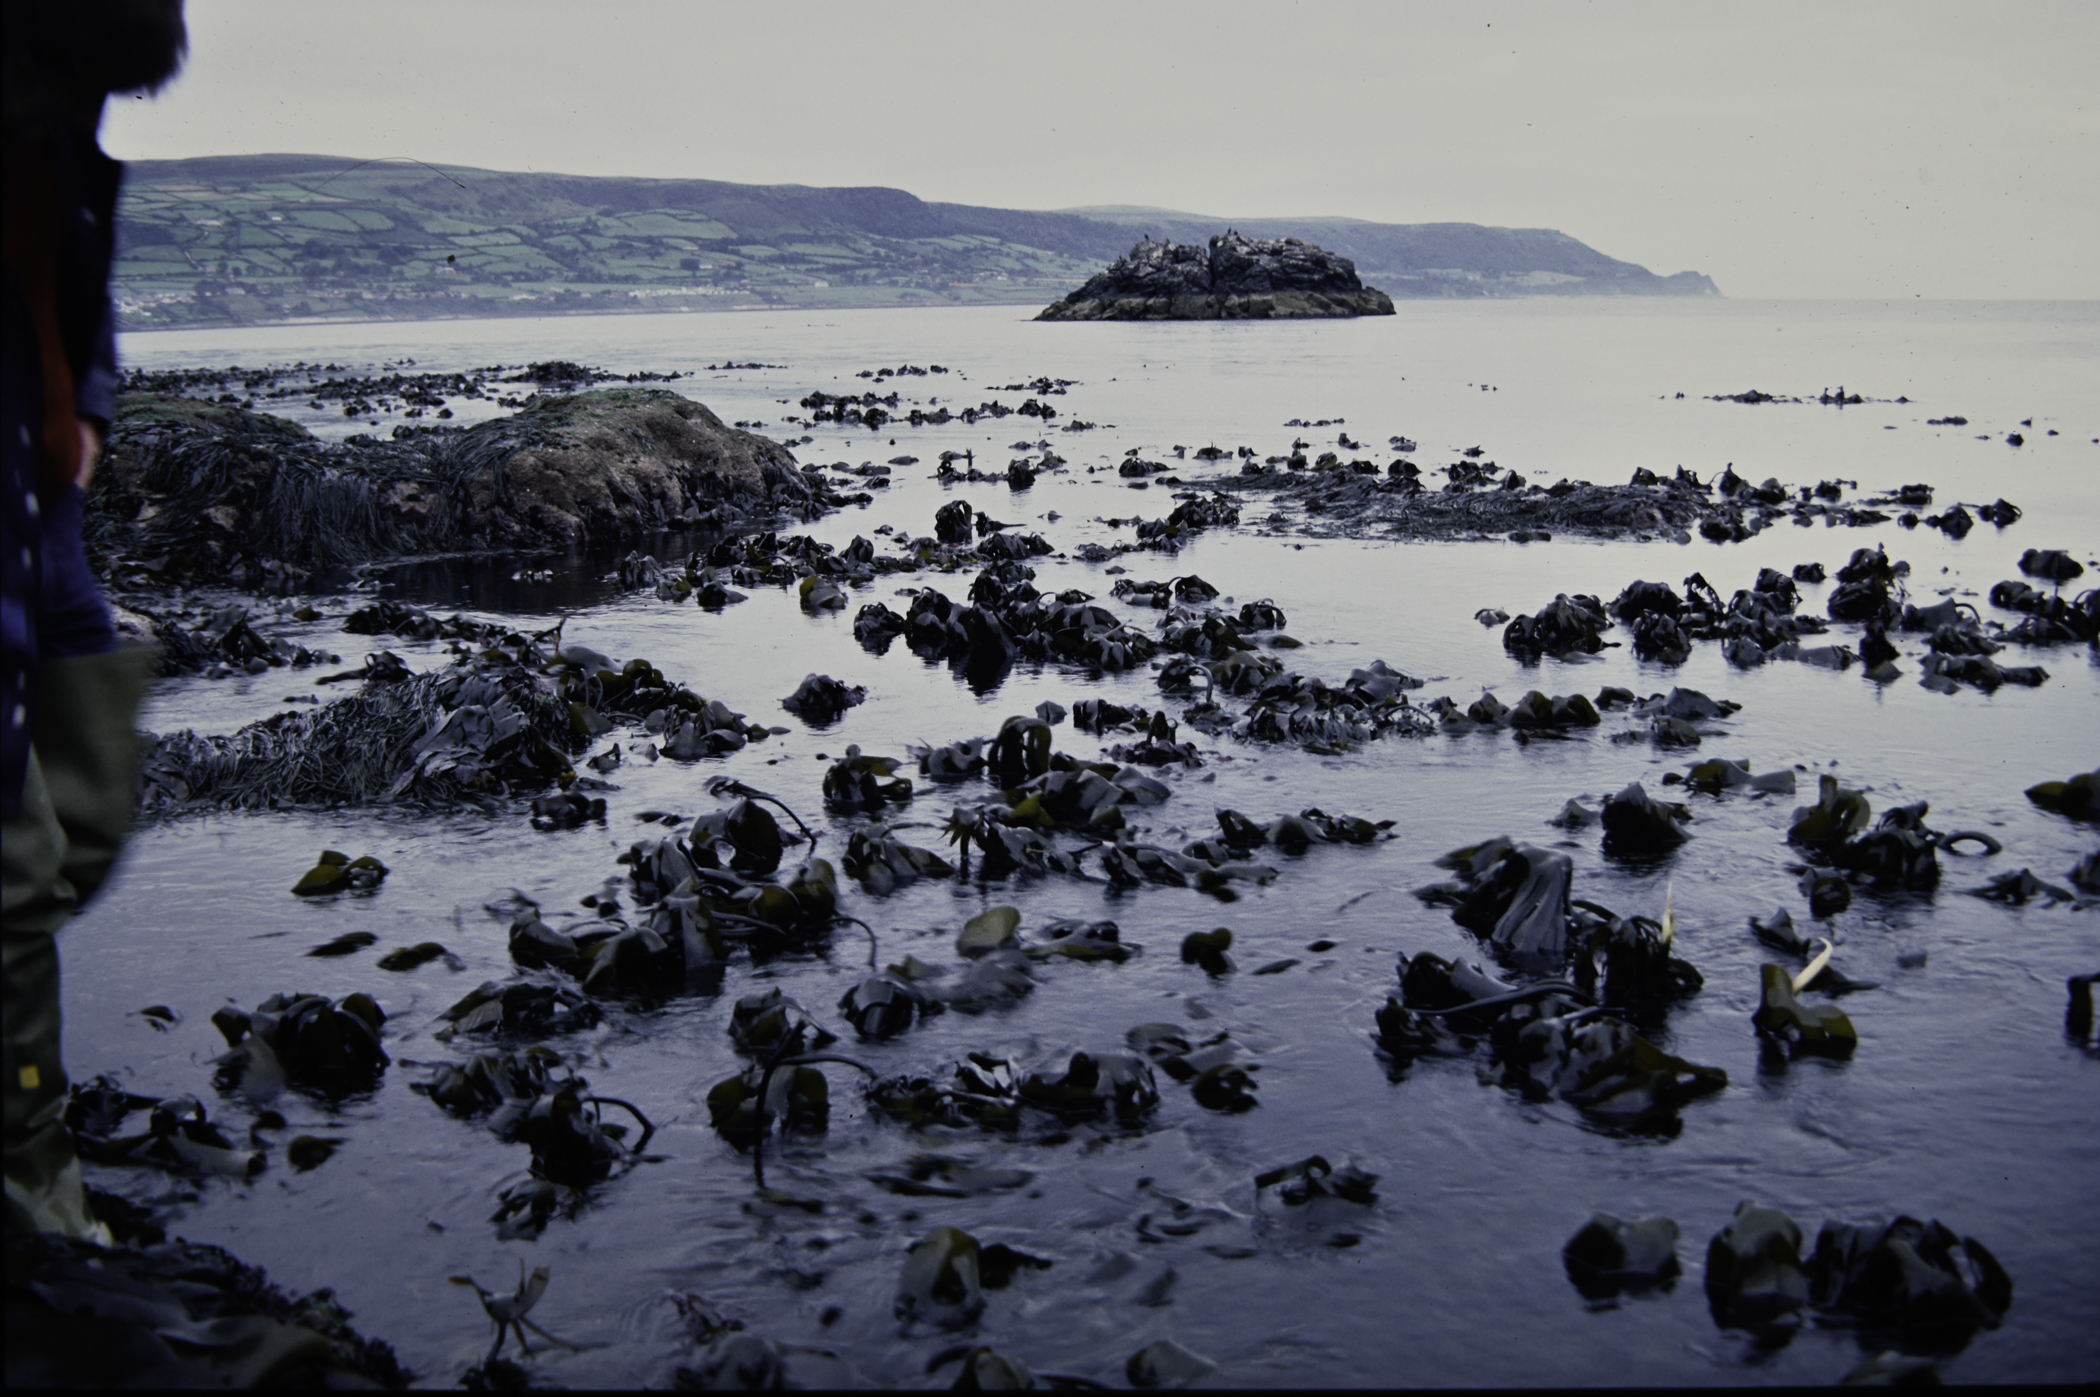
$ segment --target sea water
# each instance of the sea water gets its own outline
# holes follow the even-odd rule
[[[1170,1337],[1242,1385],[1817,1383],[1842,1377],[1879,1341],[1815,1323],[1780,1339],[1718,1328],[1701,1291],[1705,1245],[1746,1198],[1786,1210],[1800,1225],[1935,1216],[1992,1249],[2017,1286],[2006,1322],[1943,1360],[1954,1381],[2055,1381],[2100,1372],[2090,1221],[2100,1062],[2064,1037],[2065,976],[2100,970],[2095,911],[1986,903],[1965,891],[2022,866],[2059,884],[2096,834],[2030,805],[2025,787],[2100,765],[2100,665],[2083,645],[1999,656],[2050,670],[2044,686],[1939,695],[1918,685],[1915,636],[1891,685],[1791,662],[1735,671],[1708,642],[1676,669],[1637,661],[1630,648],[1526,666],[1473,613],[1703,573],[1726,595],[1756,574],[1880,544],[1908,563],[1912,600],[1984,599],[2027,547],[2067,548],[2091,566],[2100,525],[2100,305],[1569,301],[1403,304],[1396,317],[1331,323],[1034,325],[1010,308],[629,316],[276,327],[125,335],[134,368],[414,361],[417,372],[565,359],[618,371],[683,371],[671,387],[782,440],[802,395],[867,390],[859,370],[940,363],[951,373],[886,380],[881,390],[961,410],[1037,377],[1072,380],[1054,420],[812,428],[801,461],[900,464],[888,489],[805,530],[837,546],[886,524],[920,535],[953,497],[1052,542],[1035,585],[1088,590],[1143,627],[1158,614],[1110,602],[1107,569],[1064,556],[1172,509],[1170,488],[1132,489],[1112,468],[1133,447],[1196,485],[1233,485],[1236,465],[1201,466],[1199,447],[1376,455],[1401,434],[1431,472],[1470,447],[1535,481],[1622,482],[1636,470],[1936,488],[1935,509],[2009,498],[2026,512],[2010,529],[1774,527],[1746,542],[1416,542],[1312,536],[1249,491],[1240,527],[1116,562],[1140,579],[1200,573],[1235,603],[1269,597],[1288,614],[1289,667],[1336,682],[1376,658],[1429,682],[1415,698],[1696,688],[1743,706],[1693,755],[1609,740],[1625,723],[1527,746],[1505,732],[1380,741],[1331,756],[1193,736],[1206,758],[1135,822],[1167,846],[1214,834],[1221,806],[1264,820],[1311,806],[1395,822],[1390,842],[1276,857],[1282,875],[1227,906],[1191,890],[1079,880],[924,882],[879,899],[848,882],[841,907],[873,926],[882,961],[952,961],[956,929],[984,907],[1015,904],[1031,929],[1054,917],[1113,918],[1143,953],[1122,965],[1053,963],[1015,1008],[936,1017],[884,1044],[856,1044],[834,1004],[867,970],[868,938],[842,927],[825,956],[734,963],[720,995],[610,1013],[604,1028],[551,1041],[595,1089],[639,1104],[660,1127],[641,1163],[531,1240],[499,1241],[489,1215],[529,1156],[409,1090],[455,1051],[431,1039],[442,1008],[512,968],[487,900],[516,887],[553,912],[601,890],[650,809],[706,814],[716,774],[773,792],[813,824],[833,861],[855,821],[822,817],[821,775],[850,742],[876,754],[993,733],[1006,716],[1091,696],[1158,707],[1155,677],[1022,665],[989,688],[897,646],[876,657],[853,642],[851,611],[914,584],[965,593],[969,577],[879,577],[842,612],[809,615],[777,588],[716,614],[619,589],[604,558],[557,560],[553,582],[520,580],[524,559],[383,573],[386,596],[566,632],[791,732],[717,761],[620,765],[605,824],[541,833],[518,811],[418,819],[382,811],[205,815],[150,825],[65,944],[68,1067],[154,1095],[195,1092],[234,1130],[258,1107],[211,1091],[212,1010],[290,990],[377,997],[394,1063],[376,1092],[335,1105],[290,1093],[268,1104],[339,1150],[307,1173],[282,1158],[247,1183],[95,1169],[96,1181],[172,1211],[172,1233],[227,1246],[295,1290],[325,1286],[429,1381],[451,1382],[487,1348],[489,1327],[455,1273],[501,1289],[521,1260],[553,1269],[536,1321],[593,1349],[538,1357],[543,1378],[578,1386],[663,1381],[694,1356],[670,1297],[696,1293],[790,1350],[812,1380],[915,1384],[949,1344],[987,1343],[1036,1367],[1120,1383],[1128,1355]],[[1372,1043],[1400,953],[1483,959],[1480,943],[1411,890],[1441,878],[1438,855],[1503,833],[1572,854],[1576,894],[1631,916],[1675,906],[1679,949],[1707,982],[1656,1037],[1671,1053],[1728,1071],[1728,1089],[1685,1107],[1675,1134],[1626,1135],[1480,1080],[1485,1053],[1392,1069]],[[1141,1130],[925,1139],[863,1107],[856,1073],[834,1068],[829,1132],[769,1150],[768,1183],[806,1207],[758,1195],[749,1162],[708,1128],[706,1090],[741,1067],[723,1030],[736,997],[775,986],[800,1001],[878,1071],[936,1075],[969,1050],[1046,1064],[1154,1021],[1231,1034],[1259,1065],[1257,1109],[1217,1116],[1170,1082]],[[1807,928],[1786,798],[1692,797],[1691,841],[1663,863],[1625,864],[1546,822],[1565,804],[1661,778],[1709,755],[1797,769],[1805,802],[1822,772],[1868,791],[1876,809],[1926,799],[1934,827],[1990,830],[2003,855],[1946,855],[1937,892],[1861,897],[1830,924],[1841,969],[1880,987],[1842,1000],[1862,1039],[1851,1061],[1770,1062],[1749,1026],[1765,951],[1747,920],[1785,906]],[[891,1310],[905,1248],[944,1223],[1041,1257],[962,1335],[904,1328]],[[1592,1308],[1564,1276],[1559,1249],[1594,1211],[1675,1219],[1684,1274],[1669,1290]],[[143,725],[225,733],[314,690],[310,671],[160,682]],[[931,1151],[1033,1172],[1024,1189],[969,1198],[901,1197],[869,1181]],[[1376,1203],[1284,1207],[1253,1175],[1314,1153],[1379,1174]],[[322,847],[379,855],[394,871],[375,896],[309,904],[286,891]],[[1040,439],[1071,463],[1026,491],[934,479],[943,449],[995,470]],[[442,646],[340,632],[360,596],[334,595],[293,639],[440,666]],[[814,731],[778,707],[809,672],[868,686],[868,702]],[[989,790],[920,786],[903,837],[936,848],[947,812]],[[1177,956],[1184,934],[1230,926],[1239,973],[1213,979]],[[441,940],[466,966],[379,972],[377,954]],[[1841,385],[1865,404],[1715,402],[1749,388],[1807,400]],[[371,952],[317,961],[307,950],[353,929],[378,934]],[[286,413],[331,436],[373,427],[293,405]],[[1093,758],[1108,743],[1061,725],[1058,749]]]

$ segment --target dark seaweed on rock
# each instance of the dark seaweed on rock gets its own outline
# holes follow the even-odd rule
[[[376,943],[379,939],[375,934],[367,932],[352,932],[338,936],[308,951],[307,956],[317,958],[335,958],[353,954]]]
[[[1864,830],[1871,815],[1871,804],[1861,792],[1841,786],[1836,776],[1822,775],[1819,779],[1819,795],[1815,805],[1797,808],[1787,837],[1792,842],[1809,846],[1835,846]]]
[[[910,1027],[916,1018],[940,1012],[943,1006],[939,1000],[894,967],[891,972],[867,977],[842,996],[837,1007],[864,1039],[886,1039]]]
[[[1237,525],[1240,521],[1240,512],[1236,501],[1227,495],[1215,493],[1207,500],[1191,495],[1160,520],[1135,520],[1135,537],[1140,544],[1156,551],[1175,553],[1184,542],[1207,529]]]
[[[1712,1239],[1707,1252],[1704,1287],[1715,1322],[1722,1327],[1758,1327],[1789,1317],[1809,1302],[1812,1287],[1801,1257],[1803,1236],[1799,1227],[1783,1213],[1745,1201],[1739,1204],[1732,1222]]]
[[[852,832],[841,856],[841,868],[870,892],[879,895],[922,878],[941,879],[954,876],[955,868],[933,851],[907,844],[896,838],[883,825],[872,825]]]
[[[1676,1252],[1679,1230],[1674,1221],[1660,1216],[1628,1222],[1602,1212],[1595,1214],[1563,1247],[1563,1263],[1571,1281],[1588,1301],[1605,1301],[1625,1292],[1636,1293],[1669,1286],[1681,1272]]]
[[[1637,781],[1606,800],[1601,813],[1604,852],[1622,858],[1647,858],[1670,852],[1688,839],[1682,826],[1692,818],[1686,805],[1654,800]]]
[[[724,866],[714,832],[696,828],[689,844],[674,838],[639,842],[618,860],[633,867],[632,882],[647,925],[666,938],[682,941],[687,968],[697,968],[720,955],[711,949],[717,939],[755,941],[770,949],[800,943],[828,932],[838,912],[837,872],[827,860],[815,857],[776,877],[746,875]]]
[[[1812,1304],[1820,1311],[1842,1315],[1865,1328],[1907,1330],[1932,1343],[1959,1343],[1979,1329],[1997,1327],[2012,1304],[2013,1283],[1996,1258],[1974,1238],[1960,1236],[1938,1222],[1901,1217],[1882,1225],[1860,1225],[1826,1221],[1808,1263]]]
[[[1205,1109],[1227,1114],[1242,1114],[1259,1104],[1252,1072],[1259,1070],[1259,1064],[1241,1064],[1242,1049],[1225,1031],[1197,1041],[1178,1024],[1153,1023],[1136,1026],[1126,1034],[1126,1043],[1160,1066],[1173,1079],[1188,1086],[1196,1103]]]
[[[505,982],[487,981],[439,1015],[448,1025],[432,1034],[438,1041],[450,1041],[459,1034],[478,1036],[541,1036],[590,1028],[603,1020],[603,1011],[571,977],[554,968],[533,970]]]
[[[1807,898],[1812,916],[1819,919],[1827,919],[1849,909],[1852,899],[1851,884],[1840,875],[1810,868],[1803,874],[1800,885],[1803,895]]]
[[[1569,953],[1571,861],[1567,855],[1512,842],[1504,836],[1445,855],[1436,862],[1458,875],[1453,881],[1420,889],[1418,895],[1428,902],[1453,906],[1452,918],[1490,943],[1499,958],[1514,968],[1535,973],[1556,973],[1565,967]]]
[[[561,1056],[550,1049],[537,1046],[518,1050],[480,1052],[470,1056],[462,1063],[437,1063],[429,1080],[410,1087],[448,1112],[463,1117],[479,1117],[508,1101],[533,1099],[553,1085],[553,1070],[562,1066]]]
[[[1287,458],[1245,462],[1236,483],[1242,490],[1265,490],[1301,505],[1304,517],[1294,521],[1279,512],[1267,521],[1319,537],[1547,540],[1558,534],[1688,541],[1693,530],[1716,542],[1745,541],[1781,520],[1858,527],[1885,522],[1890,516],[1880,510],[1842,501],[1841,481],[1793,489],[1771,479],[1756,487],[1736,479],[1733,493],[1719,492],[1680,467],[1673,479],[1640,469],[1627,486],[1605,486],[1563,479],[1550,486],[1526,482],[1515,471],[1495,481],[1492,463],[1459,462],[1448,470],[1452,481],[1441,490],[1426,489],[1412,462],[1394,461],[1382,479],[1368,460],[1341,461],[1333,452],[1309,463],[1302,452]]]
[[[1858,1035],[1848,1016],[1832,1005],[1807,1006],[1798,999],[1793,983],[1794,978],[1783,966],[1767,964],[1761,968],[1761,1002],[1751,1019],[1759,1035],[1792,1053],[1842,1057],[1849,1056],[1857,1047]]]
[[[713,1128],[740,1150],[752,1147],[776,1120],[789,1132],[810,1135],[822,1134],[829,1124],[829,1083],[821,1071],[806,1065],[771,1071],[761,1064],[716,1083],[705,1098]],[[759,1098],[762,1086],[766,1096],[762,1104]]]
[[[1674,934],[1662,924],[1645,917],[1621,918],[1595,903],[1576,903],[1576,950],[1572,965],[1574,984],[1606,1007],[1646,1021],[1659,1020],[1673,1002],[1699,992],[1705,982],[1696,967],[1672,954]]]
[[[2035,576],[2059,585],[2083,575],[2086,568],[2063,550],[2027,549],[2019,560],[2020,571],[2030,576]]]
[[[1142,1058],[1126,1053],[1091,1054],[1081,1050],[1060,1066],[1054,1061],[1031,1073],[1011,1059],[973,1052],[957,1065],[947,1084],[908,1075],[880,1079],[868,1088],[870,1101],[891,1117],[916,1125],[975,1126],[981,1128],[1012,1129],[1024,1122],[1024,1109],[1031,1108],[1063,1123],[1097,1119],[1131,1125],[1158,1107],[1159,1094],[1151,1068]]]
[[[1726,1087],[1729,1078],[1723,1069],[1697,1065],[1662,1051],[1617,1018],[1576,1015],[1541,1017],[1525,1023],[1501,1045],[1497,1057],[1501,1083],[1534,1097],[1559,1096],[1602,1124],[1635,1131],[1674,1129],[1677,1111],[1688,1102]]]
[[[588,797],[578,792],[571,791],[555,795],[536,797],[531,804],[531,818],[536,829],[575,828],[594,819],[602,821],[606,811],[605,799]],[[593,758],[588,764],[598,770],[610,770],[617,762],[619,751],[617,744],[608,755],[614,760],[608,764],[605,757]]]
[[[444,805],[542,788],[570,770],[565,750],[573,741],[568,712],[527,674],[514,670],[491,675],[429,674],[305,711],[280,714],[243,728],[230,737],[206,737],[187,731],[160,737],[145,758],[145,808],[152,812],[194,802],[246,806],[338,805],[390,801]]]
[[[456,971],[464,971],[465,965],[436,941],[419,941],[414,945],[404,945],[381,956],[376,963],[384,971],[413,971],[435,960],[441,960]]]
[[[1429,952],[1400,957],[1400,997],[1390,997],[1377,1015],[1380,1051],[1402,1065],[1421,1054],[1462,1055],[1473,1050],[1475,1037],[1490,1031],[1507,1032],[1517,1024],[1542,1015],[1553,1015],[1588,1006],[1590,997],[1566,982],[1552,981],[1520,988],[1467,964],[1447,961]]]
[[[420,608],[396,600],[384,599],[352,611],[342,622],[346,633],[365,635],[399,635],[420,640],[450,639],[477,642],[499,641],[507,632],[507,628],[496,624],[476,621],[456,614],[448,618],[437,618]]]
[[[1940,1223],[1900,1217],[1881,1225],[1825,1221],[1811,1256],[1803,1262],[1801,1229],[1781,1212],[1743,1202],[1730,1225],[1714,1237],[1708,1249],[1706,1291],[1716,1322],[1726,1327],[1755,1327],[1781,1321],[1805,1307],[1872,1333],[1898,1334],[1902,1343],[1957,1350],[1980,1329],[1997,1327],[2012,1304],[2013,1282],[1997,1260],[1976,1238],[1960,1236]]]
[[[662,389],[618,388],[543,399],[515,416],[463,429],[420,430],[393,441],[360,438],[326,444],[292,423],[235,408],[141,394],[124,395],[89,502],[87,532],[91,550],[147,559],[181,556],[194,577],[235,578],[261,562],[345,564],[429,553],[556,548],[628,538],[674,526],[822,510],[828,501],[782,446],[726,426],[702,405]]]
[[[602,1120],[602,1099],[588,1095],[588,1082],[572,1074],[559,1082],[550,1082],[529,1096],[507,1099],[489,1116],[488,1129],[501,1141],[526,1145],[531,1151],[533,1177],[562,1188],[580,1189],[605,1180],[647,1142],[652,1130],[647,1120],[634,1113],[644,1130],[631,1149],[623,1143],[626,1126]]]
[[[1404,691],[1422,684],[1376,660],[1368,669],[1355,670],[1343,684],[1331,685],[1315,677],[1284,671],[1275,659],[1240,650],[1216,661],[1172,660],[1160,670],[1159,685],[1168,693],[1193,693],[1201,685],[1206,701],[1186,712],[1183,719],[1203,732],[1230,732],[1241,740],[1294,744],[1316,753],[1339,751],[1342,745],[1391,736],[1425,736],[1435,730],[1435,718],[1428,709],[1414,707]],[[1251,694],[1245,711],[1236,721],[1217,700],[1219,694]]]
[[[1015,1095],[1022,1103],[1067,1119],[1095,1119],[1107,1117],[1126,1124],[1141,1119],[1157,1107],[1160,1098],[1150,1065],[1137,1056],[1114,1052],[1094,1054],[1074,1052],[1061,1072],[1053,1061],[1037,1071],[1023,1074],[1015,1085]]]
[[[369,996],[357,992],[338,1001],[312,994],[272,995],[250,1014],[225,1006],[211,1016],[230,1046],[217,1061],[220,1085],[262,1094],[287,1081],[337,1095],[372,1087],[391,1060],[380,1044],[380,1030],[387,1016]]]
[[[1580,694],[1551,696],[1534,689],[1521,697],[1515,705],[1504,705],[1491,691],[1462,710],[1447,696],[1422,705],[1422,713],[1435,715],[1440,729],[1456,735],[1482,728],[1512,729],[1523,735],[1558,735],[1579,728],[1599,725],[1602,720],[1595,703]]]
[[[760,1060],[794,1057],[821,1049],[836,1041],[836,1036],[820,1026],[800,1004],[774,987],[740,998],[732,1009],[728,1032],[737,1050],[745,1056]]]
[[[1698,573],[1685,579],[1686,597],[1681,598],[1664,583],[1631,583],[1611,605],[1611,613],[1633,628],[1635,652],[1642,658],[1677,665],[1689,658],[1691,643],[1701,639],[1720,641],[1731,662],[1746,668],[1763,662],[1766,656],[1798,641],[1801,636],[1821,633],[1828,628],[1816,617],[1795,614],[1800,600],[1794,578],[1770,568],[1761,568],[1750,588],[1738,590],[1724,607],[1716,590]]]
[[[1237,967],[1228,952],[1233,940],[1233,935],[1229,928],[1220,927],[1208,932],[1193,932],[1185,936],[1180,951],[1181,958],[1184,963],[1198,966],[1214,977],[1230,973]]]
[[[536,1178],[567,1188],[581,1188],[603,1180],[631,1154],[621,1143],[626,1127],[603,1122],[599,1099],[589,1095],[589,1083],[571,1071],[556,1076],[564,1062],[553,1050],[535,1046],[529,1049],[476,1053],[462,1064],[438,1063],[429,1079],[412,1087],[450,1113],[467,1117],[487,1117],[487,1129],[503,1142],[526,1144],[533,1155],[532,1172]],[[654,1129],[637,1115],[645,1131],[632,1149],[638,1150]]]
[[[130,1093],[113,1077],[106,1075],[70,1087],[63,1118],[76,1141],[82,1158],[93,1163],[117,1165],[153,1165],[181,1172],[221,1177],[252,1178],[266,1167],[266,1152],[252,1144],[240,1146],[209,1118],[205,1108],[194,1096],[155,1098]],[[138,1112],[146,1113],[145,1129],[127,1134],[122,1131],[128,1119]]]
[[[2030,801],[2041,808],[2076,819],[2100,820],[2100,769],[2090,772],[2079,773],[2065,780],[2043,781],[2024,792]]]
[[[901,627],[907,644],[918,654],[996,673],[1017,659],[1064,662],[1104,671],[1120,671],[1140,665],[1158,653],[1157,642],[1075,591],[1049,597],[1032,586],[1033,569],[1011,560],[986,567],[971,585],[969,606],[958,605],[934,588],[923,589],[914,597]]]
[[[794,693],[782,700],[782,706],[813,727],[825,726],[837,721],[846,710],[865,701],[867,691],[864,686],[847,685],[826,675],[812,673],[806,676]]]
[[[1902,605],[1890,590],[1909,569],[1907,563],[1891,563],[1878,545],[1874,550],[1856,549],[1848,563],[1837,570],[1838,587],[1833,590],[1825,606],[1831,619],[1846,622],[1878,623],[1884,627],[1896,624],[1902,615]]]
[[[665,732],[664,754],[683,761],[737,749],[768,731],[666,679],[643,659],[616,669],[582,646],[550,646],[512,632],[445,670],[378,686],[306,711],[280,714],[219,737],[186,731],[158,738],[146,757],[144,809],[157,812],[197,803],[272,807],[386,803],[432,806],[490,802],[574,779],[569,757],[621,718]]]
[[[2077,901],[2076,895],[2068,890],[2035,877],[2030,870],[2022,869],[2016,872],[2000,875],[1981,887],[1969,890],[1973,895],[2006,905],[2025,905],[2028,901],[2040,898],[2048,905]]]
[[[1982,654],[1949,654],[1937,650],[1925,657],[1922,663],[1921,686],[1943,693],[1953,693],[1959,684],[1967,684],[1993,693],[2007,682],[2035,688],[2049,678],[2048,671],[2038,666],[2001,666]]]
[[[2100,588],[2087,589],[2072,603],[2053,591],[2042,591],[2016,579],[1995,583],[1988,596],[1994,607],[2026,613],[2027,619],[2002,634],[2006,641],[2024,644],[2056,644],[2082,640],[2093,644],[2100,635]]]
[[[1350,1163],[1335,1168],[1324,1156],[1312,1155],[1302,1160],[1270,1169],[1255,1176],[1256,1190],[1276,1189],[1278,1199],[1289,1206],[1304,1206],[1316,1199],[1331,1198],[1368,1207],[1377,1201],[1375,1184],[1379,1176]]]
[[[908,802],[913,790],[910,780],[895,774],[903,762],[899,759],[862,754],[858,744],[850,744],[845,756],[831,766],[824,777],[823,790],[827,806],[838,814],[880,810],[886,804]]]
[[[1084,922],[1074,919],[1059,919],[1047,923],[1040,929],[1045,939],[1023,945],[1020,949],[1030,960],[1041,961],[1060,958],[1083,961],[1101,961],[1120,963],[1141,952],[1142,946],[1122,941],[1118,924],[1111,920]]]
[[[1941,876],[1938,851],[1973,842],[1988,856],[2003,851],[1997,838],[1979,831],[1938,832],[1925,825],[1929,804],[1922,802],[1888,809],[1870,830],[1871,805],[1864,794],[1842,786],[1834,776],[1820,776],[1817,804],[1795,809],[1788,840],[1805,848],[1815,863],[1833,865],[1851,878],[1883,888],[1932,888]]]
[[[959,870],[964,877],[970,876],[970,851],[973,844],[979,849],[976,876],[982,880],[999,880],[1018,874],[1040,877],[1052,872],[1080,874],[1080,853],[1061,850],[1044,833],[1006,823],[1012,809],[994,801],[974,808],[959,808],[950,815],[945,831],[948,839],[957,846]]]
[[[603,999],[630,996],[653,999],[696,987],[713,988],[726,958],[725,942],[711,915],[690,895],[652,907],[638,926],[613,918],[555,929],[529,910],[513,921],[508,938],[512,960],[523,969],[545,969],[580,979],[582,992]]]
[[[1679,779],[1694,790],[1711,795],[1719,795],[1727,791],[1747,790],[1755,794],[1793,794],[1797,788],[1796,772],[1789,767],[1753,776],[1750,761],[1715,758],[1696,763],[1680,779],[1673,773],[1664,778],[1664,784],[1672,784]]]
[[[155,605],[136,595],[129,595],[120,620],[138,624],[161,649],[161,672],[165,675],[202,673],[215,678],[237,673],[260,674],[273,667],[308,668],[318,664],[339,662],[340,657],[292,643],[281,637],[258,632],[249,609],[243,606],[195,607]]]
[[[366,892],[376,889],[391,871],[376,858],[368,855],[353,859],[337,851],[323,850],[314,868],[302,875],[290,890],[297,896],[320,896],[343,892]]]
[[[1503,635],[1504,649],[1520,657],[1563,656],[1574,653],[1595,654],[1607,646],[1601,633],[1612,625],[1601,604],[1594,596],[1561,594],[1534,615],[1521,615],[1510,622]]]
[[[2065,1022],[2065,1035],[2072,1043],[2084,1046],[2095,1046],[2094,984],[2100,981],[2100,975],[2075,975],[2067,978],[2066,986],[2068,994]],[[2095,862],[2100,862],[2100,856],[2096,856]]]
[[[1835,849],[1830,859],[1842,870],[1880,886],[1928,888],[1938,883],[1940,875],[1937,853],[1942,837],[1923,823],[1929,808],[1925,801],[1887,810],[1874,827]]]

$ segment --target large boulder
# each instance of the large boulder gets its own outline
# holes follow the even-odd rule
[[[96,552],[139,559],[180,558],[182,571],[214,579],[273,559],[299,568],[446,552],[525,551],[623,543],[675,524],[721,524],[821,508],[819,493],[783,445],[726,425],[705,406],[667,390],[618,387],[541,399],[515,415],[465,428],[407,429],[393,439],[362,437],[327,443],[286,420],[233,407],[146,394],[121,397],[104,468],[97,473],[88,503],[88,537]]]
[[[1037,320],[1122,320],[1352,317],[1395,313],[1390,296],[1361,284],[1352,261],[1295,238],[1277,240],[1251,239],[1230,230],[1209,240],[1208,248],[1144,239],[1129,254],[1038,315]]]
[[[574,544],[630,538],[711,507],[760,508],[796,507],[810,503],[812,491],[789,450],[772,441],[726,425],[704,405],[667,390],[621,387],[544,400],[509,420],[509,428],[532,438],[514,451],[501,453],[466,478],[463,523],[468,533],[497,544],[513,541]]]

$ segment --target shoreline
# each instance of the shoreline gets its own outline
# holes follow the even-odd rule
[[[498,322],[609,317],[746,314],[766,311],[885,312],[904,310],[982,310],[1040,305],[1036,300],[953,302],[930,297],[926,300],[873,304],[781,304],[667,308],[659,306],[554,308],[543,304],[509,313],[474,313],[410,316],[321,316],[176,324],[141,324],[120,320],[116,330],[120,338],[134,335],[281,329],[317,326],[405,325],[483,321]],[[2100,298],[1949,298],[1683,297],[1529,295],[1473,298],[1395,298],[1396,306],[1557,307],[1572,313],[1605,307],[1650,309],[1666,313],[1685,307],[1700,311],[1813,307],[1852,310],[1873,306],[1885,309],[2067,308],[2100,318]],[[1243,325],[1245,321],[1112,322],[1126,324],[1166,324]],[[1356,317],[1384,322],[1394,317]],[[1035,321],[1029,323],[1051,324],[1076,322]]]

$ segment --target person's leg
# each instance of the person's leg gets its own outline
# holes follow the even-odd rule
[[[101,888],[129,832],[137,802],[139,751],[135,720],[145,689],[158,669],[159,651],[135,645],[97,654],[42,660],[38,675],[39,692],[33,738],[45,786],[65,840],[62,874],[74,891],[78,907],[85,907]]]
[[[0,1071],[4,1071],[4,1138],[5,1222],[8,1227],[57,1232],[109,1244],[109,1235],[88,1209],[72,1137],[62,1121],[68,1085],[61,1059],[59,964],[55,936],[74,912],[78,900],[62,871],[66,858],[66,842],[32,747],[19,815],[0,828],[0,977],[4,980],[4,1044],[0,1044]]]

